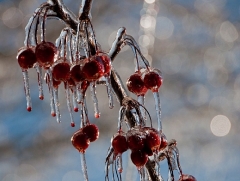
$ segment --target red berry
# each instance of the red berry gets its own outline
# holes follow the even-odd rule
[[[20,49],[17,56],[18,61],[19,65],[22,69],[26,69],[34,67],[33,66],[37,61],[36,56],[32,48],[30,48],[24,47]]]
[[[162,83],[162,77],[157,73],[153,71],[146,73],[144,77],[144,84],[146,87],[154,92],[157,92],[160,87]]]
[[[71,122],[71,127],[75,127],[75,123],[73,122]]]
[[[101,53],[96,56],[96,61],[98,61],[98,62],[103,64],[104,68],[105,72],[104,70],[104,74],[109,74],[111,70],[111,61],[110,57],[106,54]]]
[[[179,181],[197,181],[196,178],[191,175],[187,175],[183,174],[182,177],[181,175]]]
[[[145,165],[147,163],[148,159],[148,155],[144,152],[140,150],[135,150],[137,151],[132,151],[131,154],[131,159],[134,165],[138,166],[136,167],[141,167]]]
[[[131,75],[129,79],[127,80],[127,84],[126,82],[129,91],[137,95],[145,95],[146,91],[147,93],[147,88],[145,86],[143,81],[141,77],[142,76],[137,73],[136,73],[132,75]]]
[[[98,127],[94,124],[90,124],[82,128],[82,132],[86,134],[90,142],[92,142],[98,139],[99,135],[99,131]]]
[[[160,150],[164,149],[168,146],[168,142],[165,135],[162,133],[161,136],[161,143],[159,149]]]
[[[66,62],[57,62],[53,65],[52,70],[52,74],[54,79],[58,81],[67,81],[69,79],[70,75],[70,65]]]
[[[89,140],[87,135],[81,131],[83,130],[81,129],[79,130],[73,134],[72,138],[71,139],[73,145],[79,152],[84,153],[85,151],[88,147],[90,143],[90,140]]]
[[[85,79],[81,69],[80,65],[76,64],[77,65],[73,65],[71,68],[70,73],[72,79],[76,82],[80,82],[84,80]]]
[[[112,146],[114,150],[115,154],[121,154],[126,151],[127,151],[128,147],[128,144],[125,136],[121,134],[118,133],[117,136],[116,134],[112,140]]]
[[[42,66],[47,69],[54,63],[55,56],[57,53],[57,49],[53,43],[49,42],[42,42],[36,46],[35,52],[37,59],[38,63]]]
[[[71,78],[70,77],[67,81],[69,85],[69,87],[71,87],[76,86],[76,85],[73,79]]]
[[[104,65],[101,63],[95,60],[92,60],[88,62],[83,66],[82,71],[84,75],[88,81],[93,81],[97,80],[104,75],[105,69],[104,70]]]
[[[130,133],[127,137],[127,139],[128,145],[131,150],[140,150],[144,148],[145,141],[145,137],[142,135],[138,133],[132,134]]]
[[[146,143],[147,147],[151,149],[153,151],[157,150],[159,147],[161,143],[161,138],[160,138],[158,133],[153,131],[148,131],[146,137]]]

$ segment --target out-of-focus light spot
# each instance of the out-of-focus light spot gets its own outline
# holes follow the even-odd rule
[[[156,24],[156,19],[152,16],[145,14],[147,15],[144,15],[141,17],[140,24],[143,28],[148,29],[150,28],[154,28]]]
[[[155,0],[145,0],[146,3],[151,4],[155,2]]]
[[[211,122],[210,127],[211,130],[214,135],[217,136],[221,137],[222,136],[226,136],[229,132],[231,128],[231,123],[230,121],[226,116],[222,115],[218,115],[214,117]]]
[[[21,164],[17,169],[15,173],[15,174],[22,179],[19,180],[32,181],[39,181],[37,180],[41,179],[41,177],[39,173],[37,171],[32,165],[26,164]]]
[[[139,44],[144,47],[146,47],[150,45],[151,41],[149,36],[147,35],[143,35],[139,37]]]
[[[23,14],[18,8],[12,7],[8,9],[2,14],[2,20],[5,25],[10,28],[15,28],[21,25],[22,23],[23,18]]]
[[[205,51],[204,56],[204,62],[206,67],[211,70],[214,70],[220,67],[224,67],[225,62],[225,58],[223,54],[219,49],[215,48],[209,48]]]
[[[238,34],[238,33],[235,27],[231,22],[227,21],[226,21],[222,23],[220,27],[220,34],[223,39],[227,42],[233,42],[237,40],[239,35]]]
[[[209,70],[207,76],[209,82],[212,86],[217,87],[223,86],[227,83],[229,75],[228,74],[228,70],[224,67],[219,68],[214,70]]]
[[[199,84],[196,84],[192,85],[188,88],[187,93],[187,98],[189,102],[195,106],[200,106],[204,104],[208,101],[209,93],[208,89],[203,85]]]
[[[161,66],[163,71],[164,72],[168,74],[174,74],[179,72],[181,68],[182,64],[183,61],[181,60],[180,59],[178,55],[176,54],[166,54],[168,55],[164,56],[161,62]]]
[[[155,33],[157,38],[161,40],[164,40],[170,38],[172,35],[174,30],[174,26],[172,22],[169,18],[165,17],[158,17],[157,20],[157,24],[156,31]]]
[[[71,181],[69,180],[74,181],[78,181],[83,179],[83,177],[81,173],[77,171],[71,171],[67,173],[63,176],[63,177],[62,181]]]
[[[5,176],[1,181],[18,181],[21,179],[15,174],[9,174]]]
[[[218,49],[219,48],[221,50],[226,50],[224,51],[229,50],[234,46],[234,43],[232,42],[226,42],[222,37],[220,33],[218,33],[220,32],[216,33],[215,38],[215,43]]]

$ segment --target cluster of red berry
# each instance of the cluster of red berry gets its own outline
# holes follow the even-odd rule
[[[154,154],[152,153],[157,153],[162,150],[166,148],[167,144],[167,142],[166,137],[162,134],[159,133],[156,129],[149,127],[140,127],[138,126],[131,129],[126,133],[122,132],[124,131],[119,131],[118,133],[114,135],[111,142],[112,142],[112,146],[114,151],[114,154],[117,155],[121,154],[129,149],[131,150],[131,159],[132,161],[139,169],[145,165],[148,160],[148,156],[152,156]]]
[[[98,139],[99,135],[99,132],[98,127],[94,124],[89,124],[81,128],[77,131],[75,132],[71,138],[72,143],[73,145],[79,152],[84,153],[89,146],[91,141],[92,142],[93,142]]]
[[[152,92],[158,92],[159,89],[162,84],[162,79],[160,71],[156,69],[151,70],[147,69],[146,70],[140,71],[138,71],[132,75],[130,77],[127,81],[127,86],[129,91],[137,95],[138,96],[144,96],[149,88]]]

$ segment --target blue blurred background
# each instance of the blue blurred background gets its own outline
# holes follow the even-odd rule
[[[126,1],[108,0],[94,1],[92,11],[93,23],[98,41],[104,50],[108,51],[119,27],[126,26],[128,34],[132,35],[139,43],[144,54],[154,67],[161,69],[164,78],[164,82],[160,90],[162,105],[162,112],[163,130],[168,139],[175,138],[178,142],[181,163],[184,173],[194,175],[198,181],[235,181],[240,180],[240,145],[239,141],[240,127],[239,121],[240,111],[240,65],[239,61],[240,53],[239,31],[240,27],[240,0],[147,0],[143,1],[135,0]],[[23,44],[25,34],[24,29],[30,17],[43,0],[0,0],[0,83],[0,181],[75,181],[84,180],[81,170],[79,153],[72,146],[70,140],[72,134],[78,128],[71,128],[63,87],[60,91],[60,107],[62,115],[62,123],[58,124],[50,115],[49,97],[45,85],[44,89],[46,98],[42,102],[38,99],[37,76],[34,70],[30,70],[30,84],[33,103],[33,110],[29,114],[26,110],[26,104],[23,87],[22,74],[15,57],[18,50]],[[117,100],[113,110],[108,110],[107,94],[104,86],[97,86],[97,92],[101,114],[99,119],[93,118],[93,111],[92,102],[87,91],[87,99],[91,123],[98,124],[100,131],[100,137],[96,142],[92,143],[86,153],[89,176],[90,181],[104,180],[104,164],[107,151],[112,135],[116,132],[119,106]],[[134,57],[129,48],[124,48],[113,64],[125,82],[134,70]],[[47,24],[47,40],[54,42],[64,25],[55,20],[49,20]],[[138,176],[136,168],[128,161],[129,153],[125,153],[123,177],[127,180],[136,180]],[[152,95],[149,91],[146,97],[146,105],[153,119],[156,120]],[[81,1],[65,0],[64,2],[76,15]],[[167,181],[167,166],[165,160],[161,165],[163,177]],[[75,112],[74,119],[79,126],[79,115]]]

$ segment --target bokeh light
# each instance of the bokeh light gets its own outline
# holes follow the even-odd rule
[[[231,123],[230,121],[226,116],[222,115],[218,115],[214,117],[211,122],[210,126],[212,133],[216,136],[220,136],[218,137],[225,136],[229,133],[229,132],[231,128]]]

